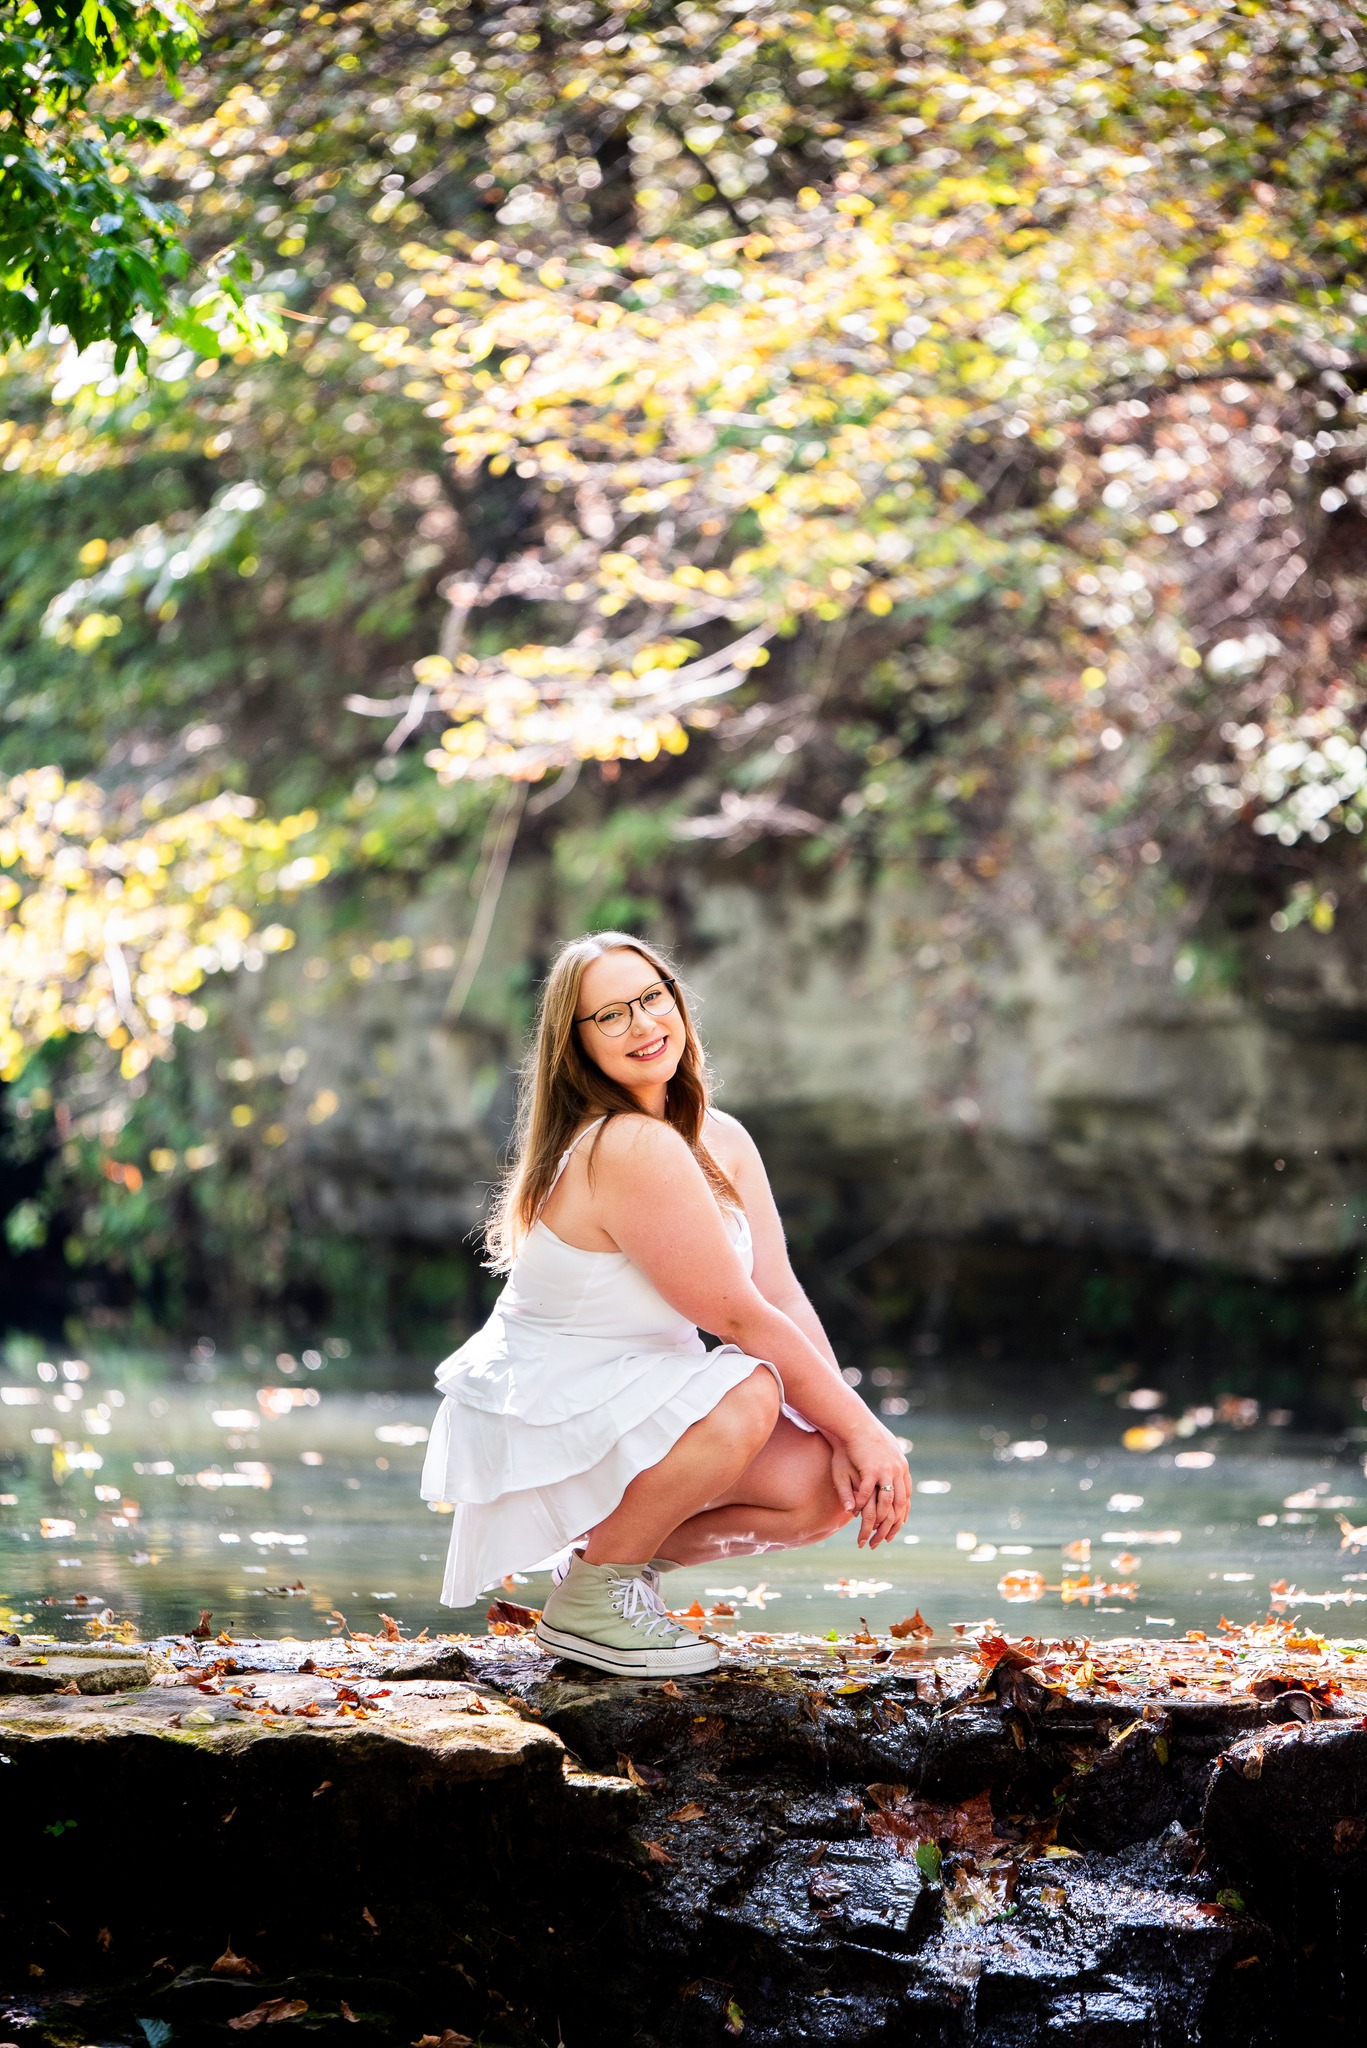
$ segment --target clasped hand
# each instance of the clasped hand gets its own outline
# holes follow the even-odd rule
[[[834,1444],[832,1451],[832,1479],[838,1495],[847,1512],[860,1514],[859,1546],[873,1548],[892,1539],[903,1526],[909,1511],[912,1484],[905,1455],[896,1440],[882,1425],[870,1418],[868,1426]]]

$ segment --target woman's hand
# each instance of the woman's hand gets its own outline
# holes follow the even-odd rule
[[[893,1539],[908,1516],[912,1486],[906,1459],[894,1436],[870,1416],[866,1423],[835,1444],[832,1451],[832,1477],[838,1496],[849,1512],[861,1514],[858,1545],[873,1547]]]

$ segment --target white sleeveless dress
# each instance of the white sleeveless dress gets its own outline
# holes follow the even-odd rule
[[[453,1503],[453,1524],[441,1598],[444,1605],[465,1606],[507,1573],[547,1565],[616,1507],[632,1479],[664,1458],[686,1431],[759,1366],[777,1369],[728,1343],[708,1351],[697,1329],[672,1308],[624,1253],[590,1251],[568,1245],[538,1219],[522,1243],[489,1321],[437,1370],[437,1385],[444,1397],[433,1426],[420,1487],[425,1500]],[[725,1211],[737,1254],[748,1273],[754,1264],[751,1232],[743,1211]],[[574,1148],[560,1158],[556,1182]]]

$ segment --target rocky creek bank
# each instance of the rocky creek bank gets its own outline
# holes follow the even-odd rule
[[[15,1643],[0,1648],[0,2042],[31,2048],[169,2048],[229,2041],[264,2024],[343,2043],[673,2048],[695,2043],[1076,2045],[1279,2044],[1313,2024],[1352,2040],[1367,1991],[1367,1653],[1277,1624],[1178,1643],[1012,1641],[988,1632],[938,1652],[907,1624],[900,1638],[739,1637],[713,1677],[670,1684],[609,1681],[547,1661],[510,1608],[488,1637],[427,1642],[166,1640],[146,1645]]]

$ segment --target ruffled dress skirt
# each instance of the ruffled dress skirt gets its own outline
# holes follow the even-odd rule
[[[436,1381],[444,1396],[433,1425],[422,1477],[423,1498],[452,1506],[451,1538],[441,1597],[445,1605],[463,1607],[508,1573],[545,1567],[615,1508],[632,1480],[664,1458],[688,1429],[761,1366],[774,1367],[727,1344],[708,1350],[695,1328],[679,1317],[623,1254],[587,1252],[565,1244],[539,1223],[530,1234],[489,1323],[439,1369]]]

